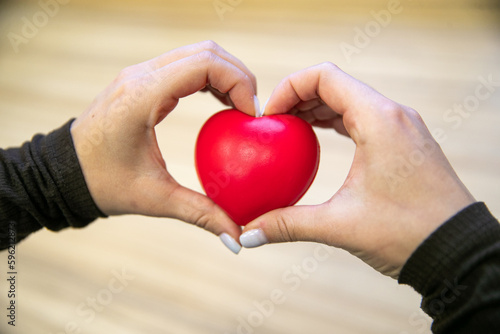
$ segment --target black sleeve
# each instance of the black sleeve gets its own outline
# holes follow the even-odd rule
[[[0,249],[6,249],[12,241],[12,235],[15,235],[14,241],[18,242],[30,234],[44,227],[54,231],[58,231],[69,226],[76,227],[84,227],[100,216],[104,217],[93,201],[87,188],[74,147],[70,131],[72,120],[63,126],[47,135],[35,135],[31,142],[26,142],[19,148],[0,150]]]
[[[432,329],[433,333],[442,333],[465,334],[500,333],[500,224],[491,214],[484,203],[475,203],[460,212],[440,227],[424,241],[409,259],[402,270],[399,279],[399,283],[410,285],[423,296],[421,308],[433,319]]]

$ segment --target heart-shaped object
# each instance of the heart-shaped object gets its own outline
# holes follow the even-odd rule
[[[208,197],[221,207],[238,224],[243,226],[266,212],[295,204],[305,193],[313,182],[319,166],[319,142],[310,124],[296,116],[285,114],[265,116],[258,118],[243,113],[233,108],[215,114],[205,122],[197,138],[195,153],[195,163],[199,179]]]

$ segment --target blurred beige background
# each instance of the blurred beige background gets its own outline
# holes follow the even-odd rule
[[[432,132],[439,135],[440,143],[461,178],[478,200],[485,201],[496,216],[500,216],[500,84],[491,87],[488,98],[476,98],[476,87],[489,78],[500,83],[500,28],[499,3],[494,1],[440,0],[400,1],[395,8],[386,1],[279,0],[115,1],[0,1],[0,147],[18,146],[37,132],[47,132],[78,116],[122,69],[180,46],[211,38],[243,61],[257,76],[261,103],[265,101],[276,84],[286,75],[316,63],[331,61],[395,100],[419,110]],[[323,248],[313,243],[279,244],[241,252],[238,256],[231,254],[214,235],[178,221],[130,216],[98,220],[86,228],[55,233],[44,230],[33,235],[17,246],[18,274],[16,327],[6,326],[7,281],[0,279],[0,333],[124,333],[218,333],[222,334],[289,333],[429,333],[430,320],[419,311],[420,297],[410,288],[384,277],[343,251]],[[224,106],[208,95],[196,94],[181,101],[177,108],[157,129],[160,146],[170,170],[179,182],[201,191],[193,165],[194,140],[204,120]],[[354,151],[353,143],[331,131],[317,130],[322,150],[320,170],[315,182],[301,203],[319,203],[328,199],[344,182]],[[0,254],[1,278],[8,272],[6,251]],[[452,110],[457,105],[468,107],[466,116]],[[279,295],[279,303],[271,303]]]

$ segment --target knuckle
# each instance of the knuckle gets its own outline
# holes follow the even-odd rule
[[[195,204],[196,210],[191,209],[190,207],[189,212],[186,212],[186,220],[194,225],[204,229],[208,229],[208,228],[214,220],[216,205],[209,200],[199,198]]]
[[[407,114],[401,105],[391,100],[386,98],[382,98],[381,100],[377,102],[375,111],[373,110],[378,117],[385,120],[385,124],[389,126],[398,126],[398,127],[402,124],[406,123],[407,119],[408,119]]]
[[[201,41],[200,45],[202,49],[214,52],[218,51],[220,48],[220,47],[217,43],[212,40],[206,40],[202,42]]]
[[[197,226],[204,229],[207,229],[207,227],[210,223],[211,220],[209,215],[205,213],[197,213],[196,215],[192,217],[192,223]]]
[[[235,72],[237,82],[241,82],[248,86],[252,85],[252,76],[250,76],[247,74],[243,72],[237,72],[236,74]]]
[[[377,108],[381,113],[390,117],[399,118],[403,116],[404,115],[404,111],[402,107],[397,103],[389,99],[384,98],[378,105]]]
[[[131,65],[124,68],[118,73],[117,79],[120,81],[126,80],[136,75],[137,69],[135,65]]]
[[[295,234],[293,228],[293,220],[291,216],[285,214],[281,214],[277,216],[276,224],[276,228],[280,237],[282,241],[287,241],[287,242],[295,240]]]
[[[425,124],[422,118],[418,112],[412,108],[401,105],[393,101],[387,99],[377,105],[378,115],[379,118],[383,119],[382,123],[385,131],[392,136],[408,136],[411,134],[415,135],[421,132]],[[376,127],[372,127],[373,132],[377,130]]]
[[[210,63],[216,60],[217,58],[216,54],[208,50],[203,50],[197,54],[198,60],[202,63]]]
[[[382,115],[392,120],[397,124],[412,124],[416,121],[417,122],[424,122],[418,112],[411,108],[403,106],[389,99],[385,99],[382,103],[380,103],[378,108]]]
[[[113,101],[113,105],[115,108],[122,109],[125,107],[130,107],[135,105],[140,101],[138,101],[141,94],[138,83],[132,79],[128,78],[118,82],[114,87],[111,97]]]
[[[249,80],[256,85],[257,81],[257,80],[256,76],[252,73],[248,74],[246,74],[246,76],[247,78],[244,79],[247,79],[248,77]]]
[[[408,107],[404,107],[405,110],[408,116],[413,119],[417,121],[422,123],[424,122],[422,117],[421,116],[417,111],[412,108]]]
[[[318,67],[323,71],[338,71],[340,68],[335,64],[331,62],[324,62],[318,65]]]

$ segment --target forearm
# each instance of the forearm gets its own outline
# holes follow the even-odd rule
[[[500,263],[500,226],[498,222],[489,212],[484,203],[476,203],[463,210],[447,222],[436,231],[415,251],[401,271],[399,282],[410,285],[423,296],[422,309],[434,319],[432,329],[434,333],[487,333],[500,332]]]
[[[11,232],[12,226],[16,226],[15,236],[17,243],[31,233],[45,227],[51,230],[57,231],[69,226],[76,227],[83,227],[98,217],[102,215],[93,201],[88,191],[74,148],[70,132],[70,121],[62,127],[46,135],[36,135],[31,142],[27,142],[20,147],[0,151],[0,228],[2,232],[0,236],[0,249],[6,249],[10,242],[8,236]]]

